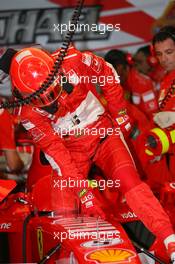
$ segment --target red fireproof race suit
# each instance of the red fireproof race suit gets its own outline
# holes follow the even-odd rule
[[[125,107],[122,89],[118,82],[118,77],[111,66],[101,58],[96,56],[89,52],[82,53],[71,47],[62,64],[62,70],[66,76],[69,76],[69,82],[72,81],[74,87],[71,94],[63,93],[58,100],[58,111],[54,115],[32,106],[25,106],[19,109],[19,114],[21,118],[23,126],[27,129],[35,142],[41,147],[52,166],[63,179],[74,179],[76,183],[86,178],[89,169],[93,161],[101,168],[108,179],[112,179],[114,183],[118,180],[120,181],[120,189],[125,195],[127,201],[130,207],[152,232],[162,239],[164,239],[173,232],[169,219],[157,200],[153,195],[146,183],[142,183],[136,170],[128,149],[122,135],[116,127],[114,127],[112,119],[118,117],[119,111]],[[108,103],[108,109],[105,109],[100,102],[95,88],[95,84],[91,82],[94,76],[106,78],[104,86],[99,80],[104,96]],[[90,78],[90,81],[79,82],[82,75]],[[74,191],[80,190],[80,186],[75,186]],[[108,76],[111,76],[110,80],[106,81]]]

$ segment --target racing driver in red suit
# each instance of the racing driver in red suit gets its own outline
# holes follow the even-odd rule
[[[131,156],[125,142],[121,131],[128,133],[131,126],[130,119],[126,112],[122,89],[119,83],[119,78],[110,64],[106,63],[102,58],[96,56],[89,52],[82,53],[71,46],[68,50],[67,56],[64,59],[58,75],[50,83],[50,87],[38,96],[32,96],[30,103],[19,108],[18,111],[23,125],[28,131],[33,138],[34,142],[40,146],[53,168],[62,179],[73,179],[76,183],[86,178],[90,167],[93,161],[101,168],[108,179],[116,180],[120,180],[120,189],[124,194],[129,206],[152,232],[159,238],[163,240],[169,255],[172,259],[175,254],[175,236],[170,221],[168,217],[148,186],[140,180]],[[1,59],[0,64],[1,69],[6,72],[10,72],[14,95],[22,100],[27,96],[35,92],[48,75],[52,73],[53,63],[59,51],[54,53],[51,57],[46,51],[34,48],[25,48],[15,54],[10,55],[7,51]],[[74,191],[78,195],[82,204],[83,210],[90,214],[98,214],[103,217],[104,215],[89,187],[81,187],[75,184]],[[108,103],[108,109],[105,109],[103,105],[99,101],[95,86],[95,77],[102,88],[104,96]],[[105,79],[105,84],[101,81]],[[63,82],[65,79],[69,82]]]

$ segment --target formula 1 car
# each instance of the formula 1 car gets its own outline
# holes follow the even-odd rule
[[[95,192],[104,209],[108,217],[105,220],[98,218],[86,216],[80,213],[79,203],[72,193],[70,198],[68,191],[59,191],[53,183],[52,170],[43,157],[43,155],[39,149],[35,148],[33,156],[33,161],[28,174],[27,187],[27,191],[7,194],[16,186],[13,181],[5,194],[1,195],[0,212],[0,227],[1,235],[5,234],[7,254],[2,259],[1,263],[9,263],[68,264],[97,264],[101,263],[105,264],[114,263],[126,264],[153,263],[168,263],[168,259],[164,247],[143,225],[137,218],[137,217],[127,206],[123,198],[119,200],[118,206],[114,205],[114,201],[115,193],[100,193],[96,187]],[[119,209],[112,213],[109,205],[110,195],[113,197],[111,201],[112,207]],[[2,240],[1,246],[5,245],[5,240]],[[147,248],[143,250],[142,246]],[[7,179],[7,185],[9,184]]]

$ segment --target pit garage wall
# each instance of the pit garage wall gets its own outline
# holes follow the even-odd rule
[[[156,28],[155,22],[163,13],[169,4],[169,7],[173,1],[161,0],[127,0],[129,1],[121,0],[85,0],[85,6],[80,21],[81,24],[89,25],[91,27],[87,27],[85,32],[82,31],[75,34],[74,39],[76,47],[82,50],[92,50],[100,54],[105,52],[110,49],[117,48],[121,48],[132,52],[142,45],[149,42],[152,36],[152,30]],[[24,0],[0,0],[0,46],[12,46],[14,47],[29,46],[34,43],[39,43],[50,51],[60,47],[63,36],[61,33],[59,28],[61,24],[67,25],[73,11],[76,0],[32,0],[28,1]],[[97,25],[101,31],[95,32],[94,25],[92,30],[92,24]],[[105,31],[104,24],[110,24],[109,31]],[[172,14],[174,8],[170,8]]]

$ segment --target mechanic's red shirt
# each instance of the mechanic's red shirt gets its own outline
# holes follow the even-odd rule
[[[148,74],[151,79],[157,83],[160,83],[163,79],[166,73],[164,69],[159,65],[161,64],[159,64],[155,66],[151,72],[148,73],[150,74]]]
[[[136,70],[133,68],[131,68],[131,70],[129,72],[128,78],[124,86],[124,88],[132,92],[132,102],[142,110],[147,116],[151,116],[151,114],[157,111],[158,107],[158,105],[154,88],[152,80],[147,76],[140,73]]]

